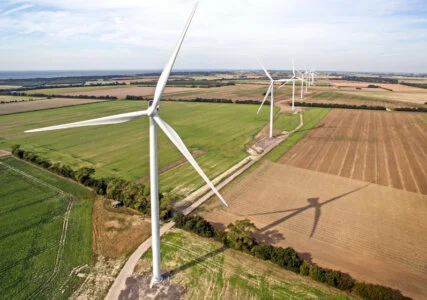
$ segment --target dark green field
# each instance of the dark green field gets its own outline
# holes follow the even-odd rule
[[[92,203],[92,193],[86,189],[12,157],[0,158],[0,247],[1,251],[0,266],[0,287],[2,299],[15,299],[34,298],[39,299],[68,298],[84,279],[77,277],[77,273],[88,273],[90,268],[92,249],[92,227],[91,223]]]

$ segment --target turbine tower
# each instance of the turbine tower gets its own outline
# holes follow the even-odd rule
[[[78,122],[24,131],[27,132],[36,132],[47,131],[88,126],[117,124],[129,121],[139,117],[145,116],[149,118],[150,152],[150,173],[151,205],[152,239],[153,267],[153,275],[151,284],[155,284],[162,281],[162,277],[160,271],[160,241],[159,218],[159,200],[158,177],[157,138],[157,125],[179,150],[204,180],[207,184],[215,193],[225,206],[228,206],[225,201],[194,159],[184,143],[174,129],[161,119],[158,113],[160,100],[164,89],[182,43],[197,8],[197,1],[194,7],[175,48],[158,81],[155,91],[154,97],[147,110],[144,110],[105,117]]]
[[[295,73],[294,59],[292,57],[292,65],[293,77],[288,81],[292,81],[293,85],[292,98],[292,111],[294,111],[294,107],[295,91],[295,81],[300,80],[301,80],[301,84],[303,84],[303,78],[297,77]],[[280,88],[287,84],[287,82],[285,82],[278,88]],[[301,92],[301,96],[302,98],[302,94]]]
[[[269,138],[272,138],[273,134],[273,123],[274,103],[274,84],[275,82],[284,83],[288,82],[290,80],[282,79],[276,79],[278,80],[273,79],[266,69],[264,67],[260,61],[258,60],[259,63],[264,71],[266,75],[270,80],[270,84],[268,88],[264,98],[257,112],[258,115],[260,111],[270,92],[271,92],[270,111],[270,123]]]

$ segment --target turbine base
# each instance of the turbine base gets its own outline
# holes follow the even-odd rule
[[[150,288],[153,288],[154,284],[155,285],[161,284],[164,280],[163,276],[159,276],[161,277],[159,278],[153,276],[150,282]]]

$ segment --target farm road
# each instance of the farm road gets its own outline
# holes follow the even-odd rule
[[[262,153],[258,154],[253,153],[248,157],[244,159],[240,162],[214,179],[212,183],[216,184],[225,178],[227,178],[216,186],[218,190],[220,190],[244,172],[268,153],[283,141],[291,134],[303,126],[303,118],[301,113],[300,116],[300,123],[296,129],[286,135],[282,135],[272,138]],[[151,237],[142,243],[126,262],[110,289],[105,299],[112,300],[121,299],[121,296],[128,294],[126,291],[126,280],[131,277],[137,263],[142,256],[151,246]],[[189,214],[205,202],[215,195],[206,184],[201,188],[190,195],[183,200],[177,203],[175,207],[182,208],[190,203],[192,204],[181,211],[186,215]],[[175,224],[174,222],[170,222],[163,225],[160,229],[160,234],[161,236],[172,228]],[[197,201],[193,201],[198,198],[200,198]],[[208,192],[204,194],[207,190]]]

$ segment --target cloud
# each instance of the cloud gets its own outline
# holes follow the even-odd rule
[[[0,14],[3,16],[3,17],[11,14],[17,12],[33,7],[33,5],[31,4],[24,4],[26,5],[22,5],[5,11]]]
[[[297,64],[312,65],[319,69],[382,71],[405,71],[422,72],[427,70],[427,62],[423,58],[427,49],[427,15],[421,1],[372,1],[368,0],[350,1],[327,0],[323,1],[308,0],[301,2],[277,0],[238,0],[230,1],[219,0],[201,2],[177,61],[177,67],[191,69],[208,69],[258,68],[254,56],[259,55],[270,69],[290,69],[292,55]],[[57,68],[86,68],[94,62],[92,57],[86,57],[80,53],[97,53],[96,67],[102,69],[119,68],[160,69],[166,61],[177,39],[194,2],[190,0],[166,1],[129,1],[37,0],[31,1],[5,0],[0,9],[6,12],[26,6],[0,18],[0,69],[26,69],[43,68],[45,62],[40,60],[44,51],[66,53],[68,61],[61,61],[58,55],[51,56],[58,61],[52,62]],[[25,51],[27,58],[18,59]]]

